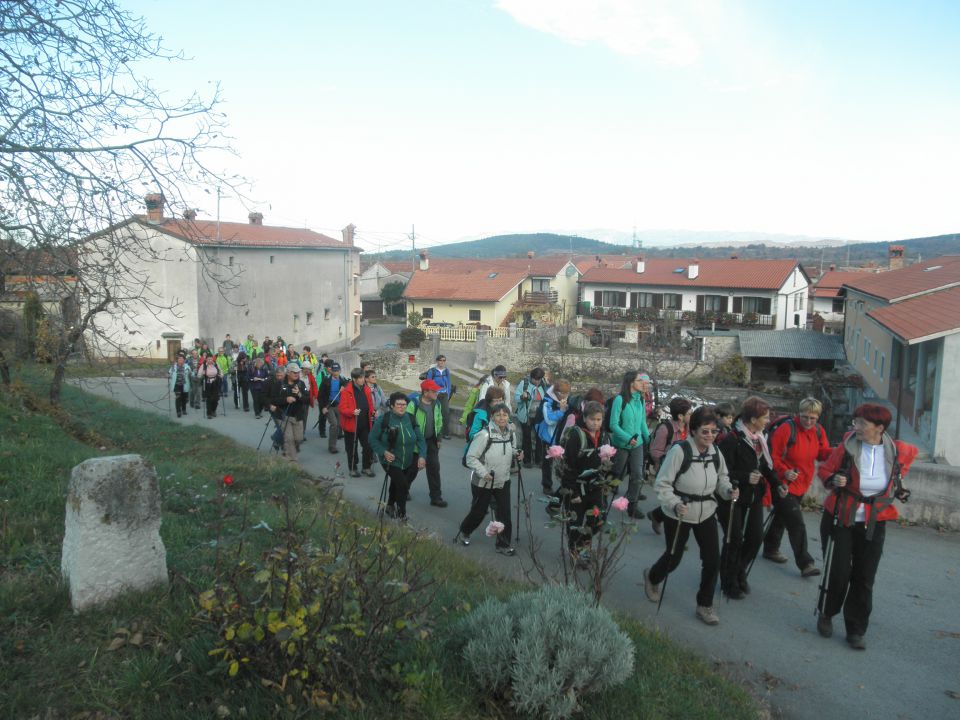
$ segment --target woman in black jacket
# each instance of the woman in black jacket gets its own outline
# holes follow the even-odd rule
[[[747,397],[731,430],[717,444],[724,457],[732,485],[741,489],[738,502],[720,501],[718,515],[724,531],[724,544],[721,556],[721,589],[730,599],[741,599],[750,592],[745,571],[762,546],[763,507],[762,502],[767,483],[774,482],[773,465],[764,431],[770,420],[770,406],[759,397]]]

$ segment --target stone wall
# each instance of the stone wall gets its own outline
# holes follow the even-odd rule
[[[380,379],[386,380],[405,387],[414,387],[419,383],[418,376],[430,363],[424,360],[423,348],[419,349],[381,349],[362,352],[362,360],[372,362]]]

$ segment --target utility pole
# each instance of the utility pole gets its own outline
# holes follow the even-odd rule
[[[417,268],[417,262],[415,242],[415,227],[412,223],[410,237],[412,245],[412,271],[415,272]]]

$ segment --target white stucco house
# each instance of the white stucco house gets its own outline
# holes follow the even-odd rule
[[[360,330],[359,249],[353,243],[354,225],[346,226],[341,241],[307,229],[266,226],[260,213],[250,213],[248,223],[200,221],[189,211],[183,219],[163,217],[163,196],[147,196],[148,216],[135,216],[87,239],[82,247],[87,259],[82,265],[94,271],[97,261],[123,265],[124,272],[113,274],[111,297],[117,300],[108,311],[95,317],[96,332],[87,334],[88,347],[104,355],[122,354],[145,357],[171,357],[181,345],[190,346],[195,337],[217,346],[229,332],[236,342],[251,334],[258,340],[280,336],[297,346],[309,345],[316,351],[345,349],[358,339]],[[121,244],[108,242],[119,237]]]
[[[405,287],[413,272],[412,263],[408,261],[403,262],[378,260],[364,266],[360,276],[360,297],[364,319],[385,317],[386,311],[380,292],[385,286],[392,283],[399,283]]]
[[[796,260],[698,259],[644,258],[640,256],[612,266],[601,258],[592,266],[581,266],[580,290],[581,308],[584,315],[618,321],[650,323],[665,319],[674,320],[678,326],[686,328],[711,324],[745,326],[763,329],[784,329],[806,327],[809,277]]]

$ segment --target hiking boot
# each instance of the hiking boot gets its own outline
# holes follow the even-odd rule
[[[631,504],[628,508],[627,512],[628,516],[636,520],[645,518],[645,514],[641,509],[637,508],[635,504]]]
[[[655,513],[652,513],[648,515],[651,522],[653,532],[657,535],[661,535],[663,531],[663,525],[662,521],[658,519]]]
[[[746,575],[745,571],[742,571],[738,577],[737,582],[741,590],[744,594],[749,595],[750,593],[750,587]]]
[[[591,558],[592,558],[590,549],[581,549],[583,550],[573,552],[572,557],[573,561],[577,569],[586,569],[590,567]]]
[[[362,470],[362,474],[369,477],[375,477],[375,473],[372,468],[366,468]]]
[[[510,556],[514,556],[516,552],[515,548],[508,546],[496,546],[496,552],[503,555]]]
[[[696,617],[706,624],[711,626],[719,624],[719,619],[712,606],[697,606],[696,613]]]
[[[459,532],[454,539],[454,543],[458,542],[464,546],[470,546],[470,535]]]
[[[852,649],[859,650],[866,650],[865,638],[861,635],[855,634],[848,634],[846,640],[848,644]]]
[[[325,432],[320,432],[319,435],[320,438],[327,438],[327,433]],[[259,416],[260,415],[256,416],[259,417]]]
[[[328,452],[332,454],[336,454],[340,451],[336,448],[328,448]]]
[[[727,598],[736,600],[743,599],[747,596],[746,595],[738,583],[732,583],[722,588],[722,592]]]
[[[394,505],[387,505],[384,510],[386,515],[391,518],[396,518],[396,509]]]
[[[448,506],[448,503],[442,498],[437,498],[430,501],[430,505],[437,507],[444,508]]]
[[[821,574],[821,570],[811,563],[801,570],[801,577],[809,577],[818,576]]]
[[[788,558],[779,551],[763,551],[763,558],[779,564],[784,564],[788,562]]]
[[[661,595],[661,590],[662,584],[655,584],[650,580],[649,575],[650,567],[643,570],[644,591],[647,597],[651,602],[655,603],[659,602]]]
[[[355,469],[353,469],[349,471],[349,476],[355,478],[360,477],[360,472]]]
[[[817,620],[817,630],[820,635],[825,638],[831,638],[833,633],[832,622],[831,617],[821,613]]]

